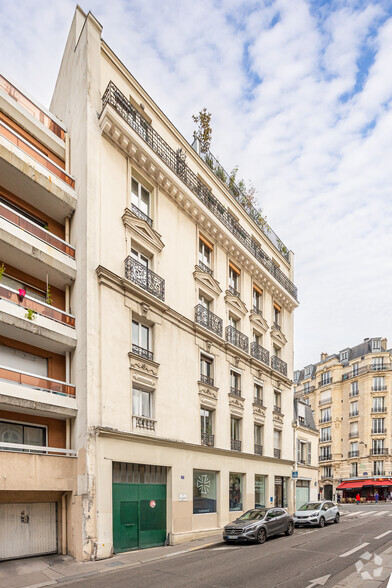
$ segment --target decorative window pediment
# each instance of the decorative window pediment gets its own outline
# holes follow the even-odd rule
[[[217,295],[218,296],[223,292],[219,285],[219,282],[216,280],[208,273],[203,271],[200,267],[196,265],[193,274],[195,279],[202,287],[202,289],[207,290],[207,292],[213,296]]]
[[[262,315],[256,313],[252,311],[250,313],[250,320],[264,331],[266,331],[270,328],[267,322]]]
[[[162,251],[164,244],[159,234],[145,221],[137,217],[130,209],[126,208],[122,218],[124,225],[134,239],[136,239],[140,244],[153,253],[158,253]]]
[[[225,298],[225,302],[235,311],[239,312],[243,315],[245,315],[248,311],[245,305],[242,300],[238,297],[234,295],[231,294],[229,290],[226,290]]]
[[[272,337],[277,341],[283,345],[284,345],[287,343],[287,339],[283,333],[272,325],[271,332],[271,337]]]

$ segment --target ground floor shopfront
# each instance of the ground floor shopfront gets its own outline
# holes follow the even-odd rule
[[[96,558],[110,557],[112,553],[170,543],[175,544],[199,537],[216,534],[226,524],[250,508],[268,506],[280,506],[293,510],[292,486],[290,482],[292,467],[291,461],[182,444],[137,436],[123,436],[101,431],[96,438]]]
[[[361,498],[361,501],[375,501],[377,493],[378,495],[378,500],[387,500],[388,496],[392,493],[392,479],[388,478],[371,478],[366,479],[354,478],[341,482],[337,487],[337,491],[340,495],[342,501],[352,502],[356,500],[356,496],[359,494]]]

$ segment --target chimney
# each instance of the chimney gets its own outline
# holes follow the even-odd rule
[[[387,338],[382,338],[381,341],[381,349],[384,351],[388,350],[387,349]]]
[[[321,355],[321,361],[325,361],[327,359],[328,355],[326,352],[322,352]]]

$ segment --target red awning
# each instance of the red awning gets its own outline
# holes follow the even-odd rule
[[[388,487],[388,486],[392,485],[392,481],[388,479],[378,479],[376,480],[366,480],[368,481],[364,482],[364,486],[384,487]]]
[[[361,487],[365,484],[364,483],[363,481],[355,481],[351,482],[349,481],[345,481],[347,482],[342,482],[337,488],[337,490],[356,489],[363,488]]]
[[[372,480],[366,479],[368,480],[356,481],[346,481],[341,483],[337,488],[337,490],[359,489],[363,487],[387,487],[392,486],[392,479],[370,479]]]

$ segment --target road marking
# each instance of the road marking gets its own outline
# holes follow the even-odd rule
[[[392,530],[389,530],[375,537],[374,539],[378,539],[382,538],[391,533],[392,533]]]
[[[370,544],[367,542],[366,542],[351,550],[345,553],[340,555],[339,557],[347,557],[359,550]]]
[[[381,512],[376,512],[378,513],[373,516],[380,516],[389,512],[390,511],[379,511]]]
[[[392,588],[392,573],[389,579],[389,581],[387,587],[388,588]]]
[[[348,518],[349,517],[358,515],[358,512],[353,512],[355,513],[351,513],[345,516]]]
[[[363,513],[362,513],[358,516],[365,517],[363,516],[368,516],[368,515],[376,513],[378,511],[368,511]]]

